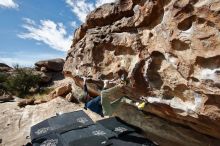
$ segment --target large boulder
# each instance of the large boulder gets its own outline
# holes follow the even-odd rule
[[[219,146],[220,140],[200,133],[195,131],[195,130],[188,128],[182,125],[173,123],[168,121],[164,119],[149,113],[145,113],[132,106],[124,104],[122,104],[117,110],[115,114],[115,116],[119,116],[122,120],[126,121],[130,124],[135,125],[140,128],[144,131],[146,136],[157,143],[161,146],[213,146]]]
[[[58,72],[63,70],[64,60],[60,58],[56,59],[46,60],[36,62],[35,64],[36,68],[38,68],[40,70],[45,72],[46,70],[51,71],[53,71]]]
[[[127,88],[127,95],[136,100],[140,101],[140,97],[144,95],[144,100],[148,103],[144,111],[154,114],[162,118],[191,128],[203,134],[211,136],[220,139],[220,48],[220,17],[219,13],[220,9],[220,1],[216,0],[211,1],[197,0],[122,0],[114,4],[107,4],[98,8],[88,15],[86,22],[75,32],[72,46],[68,53],[64,68],[65,75],[71,77],[80,83],[78,76],[91,77],[89,88],[91,92],[103,86],[103,80],[119,79],[123,73],[127,77],[130,82]]]

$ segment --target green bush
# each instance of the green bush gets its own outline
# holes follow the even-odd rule
[[[8,77],[9,76],[5,73],[0,73],[0,83],[2,83],[6,81]]]
[[[30,89],[35,88],[38,86],[40,80],[40,76],[39,75],[35,75],[32,70],[28,69],[22,68],[17,65],[16,67],[15,65],[15,70],[13,74],[14,75],[9,76],[5,82],[4,85],[7,91],[8,91],[15,95],[22,97],[30,93]]]
[[[6,91],[6,89],[4,85],[8,78],[8,75],[6,73],[2,73],[1,71],[0,76],[0,95],[3,95]]]

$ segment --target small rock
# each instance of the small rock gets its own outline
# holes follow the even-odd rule
[[[16,104],[20,107],[24,107],[28,105],[34,105],[34,101],[36,100],[33,99],[25,99],[23,100],[17,103],[19,104]]]
[[[51,99],[58,97],[59,96],[63,96],[69,93],[69,91],[70,93],[72,89],[71,84],[66,84],[68,85],[64,85],[57,88],[53,91],[50,93],[50,96],[53,98]]]
[[[40,71],[43,72],[47,72],[47,68],[45,67],[41,67]]]
[[[43,83],[49,83],[52,79],[52,75],[50,73],[46,73],[42,72],[40,76],[42,84]]]
[[[45,103],[48,101],[40,99],[38,100],[36,100],[34,101],[34,105]]]
[[[68,93],[70,94],[67,94],[65,98],[66,98],[67,101],[71,102],[78,103],[78,100],[74,97],[72,93]]]

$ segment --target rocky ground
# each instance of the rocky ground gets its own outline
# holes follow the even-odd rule
[[[3,146],[21,146],[25,144],[31,140],[28,138],[30,134],[30,127],[46,119],[56,115],[56,113],[62,113],[75,111],[83,109],[83,106],[79,104],[75,104],[68,101],[60,97],[58,97],[48,102],[39,105],[35,105],[31,106],[29,105],[24,108],[20,108],[17,106],[17,102],[14,102],[0,103],[0,141],[1,141],[0,145]],[[94,121],[102,119],[100,118],[102,117],[98,115],[87,110],[85,111]]]
[[[1,103],[0,110],[0,136],[1,146],[20,146],[25,144],[30,141],[30,127],[46,119],[56,115],[58,113],[73,112],[71,111],[83,110],[95,121],[100,120],[102,117],[88,110],[84,110],[82,104],[77,104],[69,102],[62,97],[58,97],[48,102],[37,105],[28,105],[23,108],[17,106],[19,99],[14,102]],[[117,112],[117,116],[118,116],[129,123],[137,126],[142,128],[147,138],[151,139],[162,146],[177,146],[175,145],[184,146],[218,146],[220,141],[216,139],[199,133],[191,129],[165,120],[157,116],[148,113],[144,113],[134,107],[124,104]],[[127,109],[127,113],[122,110],[123,108]]]

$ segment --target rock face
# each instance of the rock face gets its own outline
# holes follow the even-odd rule
[[[108,80],[120,78],[123,73],[129,79],[130,83],[127,89],[127,94],[135,100],[140,100],[140,96],[144,96],[144,100],[148,103],[144,111],[151,113],[170,121],[187,126],[203,134],[211,136],[220,139],[220,14],[220,0],[215,0],[211,1],[205,0],[122,0],[114,4],[106,4],[96,9],[87,16],[87,20],[81,27],[76,30],[71,48],[68,54],[64,67],[65,76],[70,76],[78,82],[80,82],[77,76],[82,76],[91,77],[90,88],[102,88],[103,84],[103,80]]]
[[[173,123],[156,116],[148,113],[144,113],[129,105],[124,104],[120,106],[120,107],[116,112],[116,116],[118,116],[125,121],[133,125],[135,125],[142,128],[147,138],[151,139],[151,140],[156,142],[161,146],[214,146],[219,146],[220,140],[211,137],[197,132],[189,128],[187,128],[178,124]],[[126,109],[126,113],[125,111],[124,109]]]
[[[47,60],[36,62],[35,65],[37,68],[38,69],[43,72],[49,71],[53,71],[58,72],[63,70],[64,60],[62,59],[50,59],[52,60]]]

